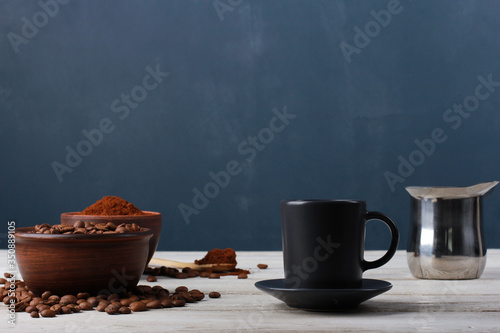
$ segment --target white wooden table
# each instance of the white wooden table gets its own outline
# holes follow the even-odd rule
[[[253,286],[256,281],[283,277],[282,252],[237,252],[238,268],[252,269],[248,279],[238,279],[234,276],[227,276],[220,279],[194,278],[182,280],[160,277],[156,283],[149,283],[142,279],[139,284],[161,285],[171,290],[180,285],[198,289],[204,292],[219,291],[223,296],[219,299],[208,299],[180,308],[160,309],[126,315],[111,316],[97,311],[88,311],[70,315],[62,315],[55,318],[32,318],[26,313],[17,313],[16,326],[10,327],[7,322],[7,307],[0,304],[0,332],[7,332],[112,332],[140,332],[195,331],[206,332],[263,331],[301,332],[320,331],[339,332],[343,331],[356,332],[500,332],[500,250],[489,249],[486,269],[480,279],[455,281],[421,280],[412,277],[406,263],[406,253],[400,250],[389,263],[375,271],[367,271],[363,277],[386,280],[393,284],[393,289],[360,305],[358,309],[347,312],[337,313],[308,312],[290,308],[280,301],[260,291]],[[155,257],[186,261],[202,258],[205,252],[158,252]],[[3,249],[0,253],[0,273],[7,270],[7,253]],[[382,252],[372,251],[366,253],[367,259],[376,259]],[[269,269],[260,270],[255,266],[259,263],[269,264]]]

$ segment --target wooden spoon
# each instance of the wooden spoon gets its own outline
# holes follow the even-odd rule
[[[234,269],[236,266],[236,264],[227,263],[213,264],[206,264],[200,265],[193,263],[182,262],[164,259],[156,258],[152,258],[149,263],[149,264],[165,266],[182,268],[187,267],[197,270],[205,270],[210,269],[215,272],[229,271]]]

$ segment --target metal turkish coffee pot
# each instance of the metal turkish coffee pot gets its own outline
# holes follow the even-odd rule
[[[409,239],[407,249],[407,260],[411,272],[416,278],[431,279],[470,279],[479,278],[483,271],[486,263],[486,250],[482,230],[482,197],[493,189],[499,183],[496,181],[467,187],[405,187],[411,196],[411,222]]]

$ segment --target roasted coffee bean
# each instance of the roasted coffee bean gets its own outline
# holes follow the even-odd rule
[[[189,278],[195,277],[199,276],[200,273],[199,272],[195,270],[192,270],[187,273],[187,274]]]
[[[108,301],[110,302],[114,300],[119,300],[120,298],[118,294],[114,293],[112,294],[110,294],[107,298]]]
[[[80,308],[78,305],[75,305],[71,308],[74,313],[80,312],[81,309]]]
[[[117,313],[119,309],[116,305],[111,304],[109,305],[105,308],[105,312],[108,314],[113,315],[111,314],[115,314]]]
[[[187,292],[188,290],[189,289],[185,286],[180,286],[176,288],[175,291],[177,293],[183,292]]]
[[[189,292],[192,297],[197,301],[204,299],[205,295],[204,293],[198,290],[193,290]]]
[[[45,291],[41,296],[42,300],[46,300],[53,294],[49,291]]]
[[[238,279],[247,279],[248,275],[247,277],[247,274],[243,273],[239,273],[241,274],[238,274]]]
[[[185,306],[186,302],[184,299],[177,299],[172,301],[172,305],[175,307],[181,307]]]
[[[188,278],[188,274],[184,273],[180,273],[176,274],[175,278],[180,279],[184,279]]]
[[[79,304],[80,309],[85,311],[89,310],[93,310],[93,306],[89,303],[86,301],[83,302]]]
[[[58,314],[61,312],[61,307],[62,309],[61,305],[57,304],[53,305],[50,308],[50,310],[54,311],[57,315]]]
[[[57,314],[53,311],[49,309],[46,309],[40,312],[40,313],[42,317],[55,317],[56,315]]]
[[[211,292],[209,294],[210,299],[211,298],[220,298],[221,296],[222,295],[218,292],[215,291]]]
[[[49,303],[50,302],[55,304],[60,302],[60,297],[57,295],[52,295],[47,299]]]
[[[6,272],[5,271],[4,276],[5,278],[10,279],[13,277],[14,277],[14,275],[10,273]]]
[[[83,293],[79,293],[76,295],[78,299],[86,299],[90,297],[91,296],[90,294],[86,292],[81,292]]]
[[[99,300],[95,297],[88,297],[87,300],[88,303],[94,307],[98,305],[99,304]]]
[[[131,314],[131,309],[129,307],[123,306],[119,308],[119,313],[122,314]]]
[[[128,298],[124,299],[121,299],[120,302],[122,306],[129,306],[133,301],[132,299]]]
[[[268,265],[266,264],[259,264],[256,266],[260,269],[267,269],[268,267]]]
[[[0,284],[5,284],[7,281],[5,278],[0,278]]]
[[[167,289],[163,289],[161,290],[157,293],[156,294],[156,295],[158,298],[163,297],[168,297],[169,295],[169,291]]]
[[[130,309],[135,312],[142,311],[146,311],[147,309],[147,305],[140,301],[134,301],[136,302],[132,302],[129,306]]]
[[[46,309],[50,309],[50,306],[45,304],[41,304],[41,303],[37,305],[36,304],[36,309],[41,312],[42,311]]]
[[[147,281],[150,282],[156,282],[157,280],[157,278],[155,276],[151,275],[147,277]]]
[[[28,305],[25,310],[25,312],[30,313],[34,311],[37,311],[36,307],[31,305]]]
[[[133,294],[129,296],[129,298],[132,302],[134,301],[138,301],[140,299],[137,295]]]
[[[85,226],[85,222],[81,220],[76,221],[73,225],[74,227],[75,228],[84,228]]]
[[[96,310],[100,312],[104,312],[106,307],[110,304],[102,302],[101,302],[96,306]]]
[[[171,299],[167,298],[162,298],[160,301],[161,306],[164,308],[168,308],[173,306],[172,301]]]
[[[207,271],[204,271],[200,272],[199,276],[202,277],[209,277],[209,276],[211,273]]]
[[[61,313],[64,314],[70,314],[72,313],[72,309],[67,306],[62,306],[61,309]]]
[[[39,318],[39,314],[38,311],[32,311],[31,313],[30,311],[30,316],[33,318]]]
[[[65,296],[61,297],[60,302],[61,305],[76,304],[78,299],[77,298],[76,296],[72,295],[63,295]]]
[[[79,305],[84,302],[86,302],[86,300],[84,299],[78,299],[76,303],[78,305]]]
[[[149,302],[146,305],[147,308],[156,309],[161,308],[161,302],[158,300],[153,300]]]
[[[35,306],[41,302],[43,300],[39,297],[34,297],[36,298],[33,298],[29,304],[33,306]]]
[[[113,301],[109,303],[112,304],[118,307],[118,308],[122,306],[121,302],[117,300],[113,300]]]
[[[210,273],[208,277],[210,279],[220,279],[220,275],[216,273]]]

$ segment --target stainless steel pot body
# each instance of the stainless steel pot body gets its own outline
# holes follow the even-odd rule
[[[407,253],[408,264],[411,272],[416,278],[431,279],[470,279],[479,278],[483,271],[486,263],[486,250],[482,230],[482,196],[456,199],[424,198],[417,199],[411,196],[411,222]]]

